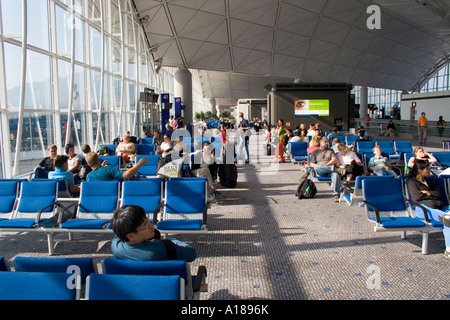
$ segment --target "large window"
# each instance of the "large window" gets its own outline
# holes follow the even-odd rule
[[[146,87],[152,88],[157,92],[169,92],[173,97],[173,74],[176,70],[168,69],[155,73],[152,58],[148,51],[144,31],[138,22],[130,0],[26,0],[24,8],[19,0],[0,0],[1,18],[0,48],[3,52],[5,70],[0,76],[6,93],[1,106],[3,115],[8,115],[10,136],[0,138],[0,145],[11,144],[11,156],[7,164],[1,156],[2,170],[0,176],[7,177],[17,176],[30,172],[47,152],[48,145],[56,143],[60,154],[64,153],[64,144],[69,141],[75,144],[76,152],[80,152],[81,144],[88,143],[94,151],[101,143],[110,143],[113,138],[128,130],[136,134],[140,133],[138,93]],[[26,43],[22,21],[23,17],[27,18]],[[21,70],[25,70],[24,78]]]
[[[430,92],[450,90],[450,64],[446,64],[438,70],[435,74],[428,78],[426,82],[421,86],[419,92],[423,93],[426,92]]]

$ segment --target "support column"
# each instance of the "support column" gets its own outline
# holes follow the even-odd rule
[[[368,113],[368,88],[366,87],[361,87],[360,90],[360,117],[361,119],[365,119]]]
[[[209,100],[209,106],[212,113],[215,114],[217,113],[216,106],[216,99],[212,98],[210,99]]]
[[[179,69],[175,72],[174,83],[174,97],[180,97],[185,108],[183,116],[185,124],[191,124],[193,121],[193,117],[192,94],[192,76],[191,72],[187,69]]]

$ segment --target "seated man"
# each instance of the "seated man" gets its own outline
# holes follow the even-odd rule
[[[149,221],[143,208],[135,205],[126,205],[117,210],[112,218],[111,223],[115,236],[112,241],[111,247],[113,254],[116,259],[142,261],[184,260],[188,262],[194,261],[197,256],[196,250],[187,244],[175,239],[167,239],[161,240],[159,231]]]
[[[324,136],[320,141],[320,147],[311,153],[310,160],[310,166],[314,171],[317,177],[331,177],[333,191],[334,201],[339,202],[340,186],[341,175],[335,170],[335,165],[339,162],[334,151],[327,146],[329,142],[328,138]]]
[[[98,154],[94,152],[91,152],[86,155],[86,161],[89,166],[92,170],[87,176],[88,181],[92,179],[101,180],[120,179],[127,180],[133,178],[139,170],[144,164],[148,162],[147,158],[142,158],[131,168],[125,171],[119,169],[114,166],[108,165],[105,161],[101,164]]]
[[[79,196],[80,191],[80,187],[74,183],[73,173],[67,170],[69,166],[68,163],[69,157],[65,155],[57,155],[54,160],[54,164],[55,170],[50,172],[49,173],[49,179],[55,179],[62,178],[66,180],[69,191],[71,195]]]
[[[375,156],[370,159],[368,165],[369,170],[373,171],[374,174],[378,176],[393,175],[391,176],[397,177],[397,174],[393,171],[391,169],[390,164],[388,158],[382,156],[382,152],[380,146],[376,146],[372,149]]]
[[[47,149],[49,156],[44,158],[35,169],[35,177],[38,178],[48,178],[48,173],[54,170],[54,160],[57,155],[57,146],[55,145],[50,145]]]

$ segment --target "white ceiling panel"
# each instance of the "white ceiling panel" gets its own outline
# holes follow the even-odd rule
[[[425,75],[435,70],[435,66],[450,58],[450,0],[427,0],[425,6],[422,0],[133,0],[138,16],[147,22],[143,24],[154,59],[161,59],[163,66],[200,69],[201,71],[204,97],[223,99],[221,101],[233,101],[238,98],[258,98],[265,97],[264,85],[276,81],[291,82],[298,78],[303,81],[348,82],[354,85],[384,87],[401,90],[413,90]],[[366,12],[369,5],[378,5],[381,10],[381,30],[369,30],[366,22],[370,15]],[[219,79],[218,72],[223,72],[223,79]],[[230,85],[223,85],[228,81]]]

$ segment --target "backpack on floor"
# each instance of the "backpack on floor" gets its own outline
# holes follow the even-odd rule
[[[299,181],[299,185],[296,192],[296,196],[300,199],[308,199],[312,198],[316,195],[317,191],[317,189],[313,181],[307,178],[309,174],[307,174],[302,177],[301,177]]]

